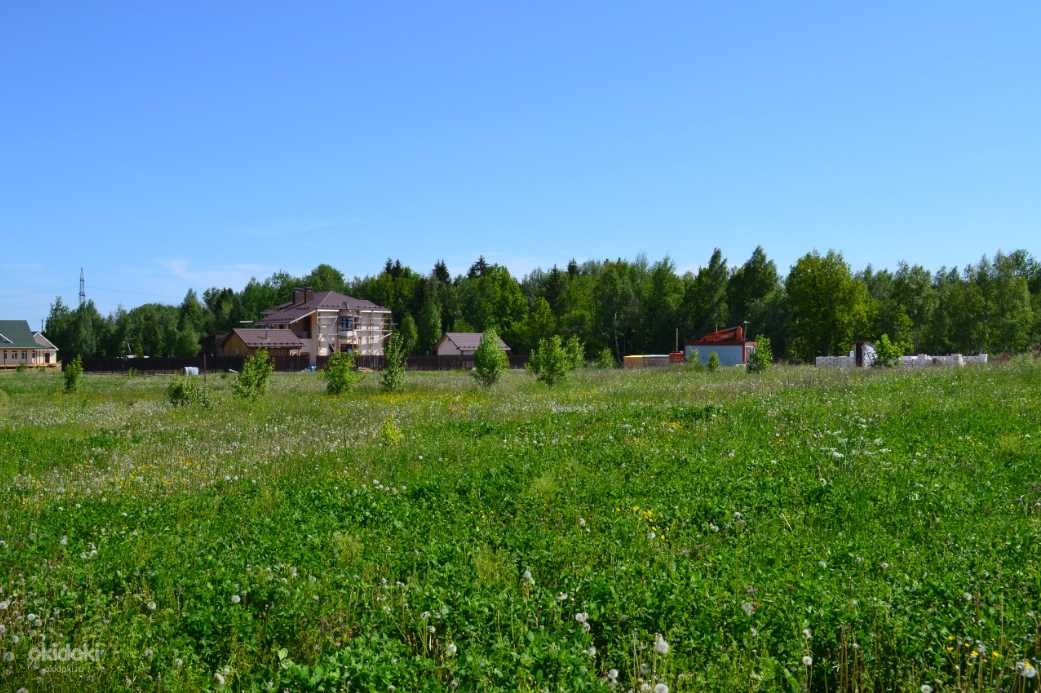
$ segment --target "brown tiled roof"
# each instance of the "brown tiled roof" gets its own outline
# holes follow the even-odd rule
[[[237,335],[249,348],[302,348],[304,345],[303,341],[288,329],[252,328],[234,328],[231,334]]]
[[[483,336],[483,333],[475,332],[448,332],[443,336],[450,341],[461,351],[473,351],[477,349]],[[510,347],[500,338],[498,338],[501,349],[509,351]]]
[[[356,298],[332,291],[313,293],[309,301],[298,303],[285,303],[265,312],[257,324],[291,323],[317,310],[361,310],[390,311],[370,301]]]

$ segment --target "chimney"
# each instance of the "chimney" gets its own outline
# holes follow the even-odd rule
[[[298,305],[306,303],[310,301],[313,294],[311,288],[296,287],[293,291],[293,304]]]

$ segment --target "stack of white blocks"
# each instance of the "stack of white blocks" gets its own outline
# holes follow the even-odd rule
[[[988,354],[982,354],[966,356],[960,354],[952,354],[935,356],[926,354],[900,356],[900,365],[906,368],[917,368],[937,366],[960,367],[967,365],[984,365],[988,363]],[[849,368],[855,367],[855,358],[851,356],[818,356],[815,361],[816,367]]]

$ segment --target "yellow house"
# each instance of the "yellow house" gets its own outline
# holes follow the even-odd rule
[[[0,320],[0,368],[16,368],[20,366],[39,367],[55,367],[59,365],[57,347],[40,332],[33,332],[25,320]]]

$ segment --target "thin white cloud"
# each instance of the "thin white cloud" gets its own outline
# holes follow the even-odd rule
[[[252,263],[239,263],[227,265],[216,265],[196,268],[187,260],[172,258],[160,262],[161,266],[174,278],[194,288],[204,289],[213,286],[228,287],[240,289],[252,278],[263,279],[280,269],[274,266]]]

